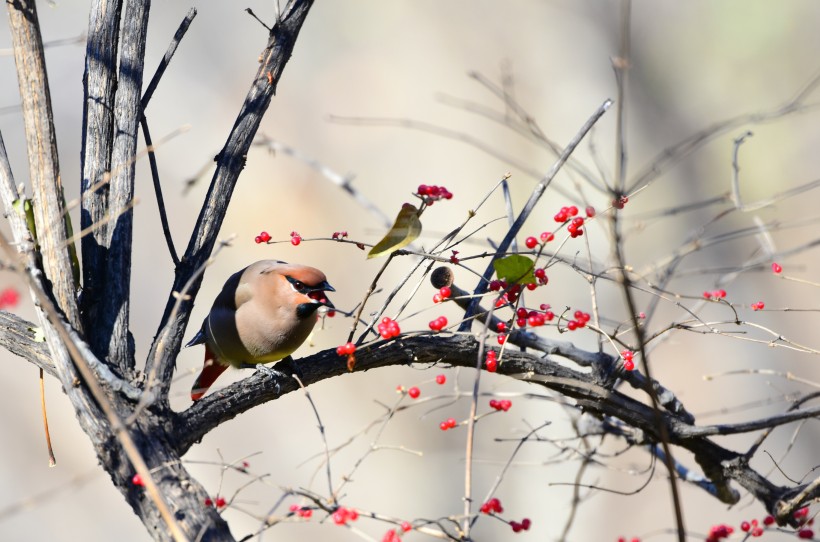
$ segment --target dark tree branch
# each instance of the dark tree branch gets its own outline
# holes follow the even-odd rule
[[[97,325],[89,330],[90,340],[96,352],[118,368],[123,375],[130,375],[134,367],[134,347],[129,328],[131,263],[131,255],[133,235],[133,212],[130,208],[133,199],[138,123],[142,114],[141,105],[145,44],[146,40],[150,0],[129,0],[123,17],[121,55],[117,89],[114,106],[114,129],[111,162],[111,176],[109,188],[108,214],[117,217],[107,225],[108,255],[105,264],[104,277],[101,285],[105,293],[101,300],[100,318]]]
[[[35,336],[35,329],[37,325],[21,318],[10,312],[0,311],[0,345],[8,351],[25,359],[54,377],[58,377],[57,370],[51,359],[47,344],[42,339],[38,341]]]
[[[807,485],[799,485],[792,488],[774,485],[749,466],[743,454],[726,449],[707,439],[708,435],[748,432],[801,419],[816,417],[819,409],[813,408],[746,423],[698,427],[675,415],[659,410],[612,389],[610,383],[592,373],[573,370],[549,358],[530,353],[507,350],[497,373],[546,387],[574,400],[582,410],[600,417],[619,420],[643,433],[643,444],[657,444],[661,442],[658,417],[668,432],[670,443],[692,452],[705,474],[715,486],[714,493],[723,502],[736,503],[739,495],[727,484],[733,480],[749,491],[774,514],[779,502],[800,493]],[[214,392],[176,416],[174,427],[179,453],[183,454],[206,434],[219,425],[254,407],[300,389],[295,379],[272,377],[260,371],[250,377]],[[471,336],[417,336],[366,345],[357,349],[355,373],[388,366],[417,364],[448,365],[473,368],[480,344]],[[346,358],[328,350],[293,362],[306,386],[348,373]]]
[[[83,280],[83,320],[88,327],[100,317],[100,301],[104,295],[105,276],[104,272],[109,243],[108,228],[90,229],[95,225],[105,222],[108,216],[109,179],[114,125],[114,105],[117,82],[117,66],[122,0],[95,0],[91,5],[89,19],[83,85],[84,92],[81,161],[82,176],[81,185],[81,229],[91,231],[81,241]],[[107,341],[103,353],[92,339],[96,354],[107,353]]]
[[[176,276],[159,329],[169,326],[168,339],[164,353],[159,359],[159,370],[152,368],[156,355],[156,341],[152,345],[146,366],[146,372],[156,371],[161,388],[157,394],[162,400],[166,400],[176,357],[179,351],[194,299],[201,284],[201,278],[195,281],[187,292],[190,297],[174,315],[174,321],[168,322],[176,302],[174,293],[180,291],[205,263],[212,252],[234,188],[245,163],[247,154],[295,44],[297,37],[314,0],[293,0],[271,32],[267,45],[260,56],[260,65],[249,92],[224,147],[216,157],[217,166],[197,222],[186,250],[176,271]]]
[[[180,261],[173,242],[163,196],[156,157],[145,113],[147,106],[179,44],[186,33],[197,13],[196,9],[192,8],[183,20],[176,32],[169,46],[147,88],[141,100],[141,107],[140,124],[145,142],[147,147],[149,163],[163,232],[170,255],[175,267],[179,266]]]

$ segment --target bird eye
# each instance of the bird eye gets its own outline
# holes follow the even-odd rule
[[[297,290],[301,290],[303,289],[305,285],[301,282],[297,280],[294,280],[292,283],[293,287]]]

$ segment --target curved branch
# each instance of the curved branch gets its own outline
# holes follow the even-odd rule
[[[722,447],[708,439],[707,435],[744,432],[816,416],[816,409],[808,409],[743,424],[720,425],[699,427],[674,414],[659,410],[610,388],[609,383],[595,372],[577,371],[549,358],[526,352],[507,351],[497,373],[543,386],[574,400],[583,411],[605,418],[621,420],[625,424],[643,432],[643,440],[652,444],[660,442],[659,417],[668,432],[669,442],[692,452],[704,473],[715,486],[715,494],[722,502],[735,503],[738,497],[737,492],[728,485],[732,481],[737,482],[774,513],[781,501],[805,492],[806,484],[791,488],[775,485],[749,466],[743,454]],[[215,427],[254,407],[300,389],[295,379],[276,377],[260,371],[252,376],[213,393],[175,416],[174,425],[179,454],[183,454]],[[381,341],[360,347],[356,353],[356,372],[397,365],[424,364],[442,364],[473,368],[480,344],[474,337],[465,335],[443,336],[403,336],[391,341]],[[293,369],[307,385],[348,373],[346,358],[329,350],[292,362]]]

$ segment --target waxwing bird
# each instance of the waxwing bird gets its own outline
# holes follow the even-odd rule
[[[191,397],[195,402],[202,397],[220,374],[230,366],[239,367],[258,364],[274,363],[287,357],[307,339],[317,320],[316,310],[322,305],[334,307],[326,298],[325,291],[335,291],[327,281],[324,273],[312,267],[273,260],[262,260],[250,265],[234,274],[229,278],[216,298],[198,333],[186,346],[205,344],[204,368],[192,386]]]

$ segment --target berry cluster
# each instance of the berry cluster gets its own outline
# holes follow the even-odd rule
[[[579,211],[577,207],[573,205],[568,207],[562,207],[558,213],[554,216],[554,220],[559,223],[563,223],[573,217],[577,216]]]
[[[523,531],[521,530],[528,531],[531,525],[531,520],[528,518],[523,518],[520,523],[515,521],[510,521],[510,525],[514,533],[516,533]]]
[[[486,354],[485,367],[488,372],[496,372],[498,363],[497,359],[497,355],[495,351],[489,350]],[[499,335],[499,340],[500,338],[504,335]]]
[[[355,352],[356,348],[355,343],[349,342],[345,344],[337,347],[336,351],[339,356],[351,355]]]
[[[312,515],[312,509],[306,507],[302,507],[296,504],[291,504],[289,508],[290,512],[296,515],[301,518],[310,519]]]
[[[723,538],[727,538],[733,533],[734,529],[730,526],[723,524],[711,527],[708,535],[705,542],[717,542]]]
[[[553,319],[555,315],[549,309],[549,305],[545,304],[541,304],[541,311],[531,310],[521,307],[516,310],[516,320],[515,322],[518,327],[523,328],[528,325],[532,327],[538,327]],[[502,330],[500,325],[496,328],[502,331]],[[504,324],[504,329],[506,329],[506,324]]]
[[[401,332],[398,322],[388,317],[384,317],[382,321],[377,326],[380,336],[386,340],[398,336]]]
[[[725,298],[727,294],[724,289],[719,289],[714,291],[704,291],[702,296],[706,299],[712,299],[716,300]]]
[[[291,243],[293,246],[297,246],[301,243],[302,239],[302,238],[298,232],[294,231],[293,230],[290,234],[291,238]]]
[[[622,210],[625,206],[626,202],[627,204],[629,200],[628,196],[622,195],[617,198],[613,200],[612,205],[617,209]]]
[[[535,277],[541,285],[546,285],[549,279],[546,274],[546,270],[543,268],[538,268],[534,270],[534,275]]]
[[[452,250],[452,254],[449,259],[450,259],[450,263],[457,265],[459,264],[459,258],[458,260],[457,255],[460,251]]]
[[[355,509],[349,509],[344,507],[340,507],[333,512],[332,517],[333,522],[337,525],[345,525],[348,521],[352,522],[357,520],[359,515]]]
[[[755,311],[763,310],[765,306],[764,302],[760,301],[751,304],[752,309]]]
[[[575,238],[583,235],[584,231],[582,228],[584,224],[585,220],[583,217],[577,217],[573,218],[570,224],[567,228],[567,230],[572,238]]]
[[[209,497],[204,500],[205,506],[215,506],[219,509],[224,508],[227,503],[224,497],[218,496],[213,500]]]
[[[354,368],[356,361],[355,354],[356,347],[354,343],[350,342],[337,347],[336,351],[338,356],[347,356],[347,367],[348,371],[352,372]]]
[[[498,514],[503,513],[503,508],[498,498],[492,498],[481,505],[480,509],[481,513],[488,514],[492,514],[496,513]]]
[[[753,537],[760,537],[763,533],[763,529],[760,527],[757,519],[753,519],[751,522],[743,521],[740,525],[741,531],[749,533]],[[766,520],[764,518],[764,525]],[[772,516],[772,520],[774,519]]]
[[[491,291],[507,290],[496,300],[495,304],[497,308],[510,304],[515,303],[521,291],[521,284],[515,284],[508,288],[507,282],[503,280],[491,280],[487,288]]]
[[[401,538],[396,529],[389,529],[382,538],[382,542],[401,542]],[[412,530],[412,526],[409,522],[405,521],[401,523],[400,528],[402,532],[407,532]]]
[[[429,328],[434,331],[441,331],[445,327],[446,327],[448,322],[446,317],[440,316],[435,319],[429,323]]]
[[[270,241],[271,237],[269,233],[263,230],[260,234],[255,237],[255,242],[256,244],[267,243]]]
[[[429,206],[433,204],[436,201],[443,199],[450,200],[454,195],[443,186],[431,185],[422,184],[418,186],[416,194],[423,199],[424,203]]]
[[[509,400],[498,400],[492,399],[488,402],[490,407],[497,411],[502,411],[507,412],[511,407],[513,403]]]
[[[621,355],[624,361],[623,365],[625,370],[630,371],[634,370],[635,367],[633,359],[634,357],[634,352],[630,350],[622,350]]]
[[[775,262],[776,263],[772,263],[771,269],[772,267],[772,272],[776,274],[780,274],[782,271],[782,266]]]
[[[447,299],[451,297],[452,293],[451,288],[447,286],[443,286],[438,290],[440,291],[433,296],[433,303],[440,303]]]
[[[447,420],[443,421],[439,424],[440,429],[443,431],[454,428],[457,426],[457,421],[453,418],[448,418]]]
[[[342,231],[340,232],[334,232],[332,235],[332,239],[337,240],[341,240],[348,237],[348,232],[346,231]]]
[[[585,327],[587,323],[590,319],[590,314],[584,312],[577,309],[574,313],[574,319],[567,322],[566,328],[571,331],[573,331],[576,329]]]

